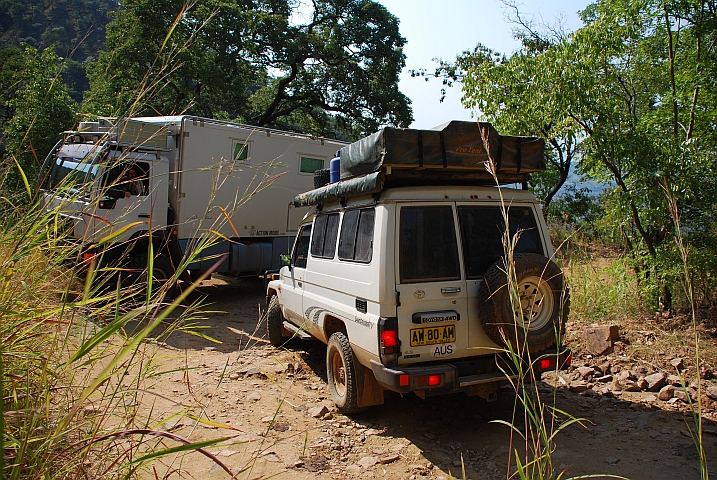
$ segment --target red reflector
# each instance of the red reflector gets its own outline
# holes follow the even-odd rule
[[[84,253],[83,256],[83,261],[87,263],[89,263],[94,259],[95,255],[96,254],[88,253]]]
[[[571,365],[572,361],[572,353],[570,353],[566,358],[564,364],[565,367],[567,367]]]
[[[385,330],[381,332],[381,341],[383,347],[394,347],[398,345],[397,331],[393,330]]]
[[[399,376],[399,386],[404,387],[410,386],[409,385],[409,375],[407,374],[403,374]]]
[[[539,367],[541,370],[545,370],[550,369],[555,367],[556,363],[555,359],[551,358],[552,359],[541,359],[539,362]]]
[[[416,382],[419,387],[433,386],[437,386],[441,384],[441,374],[435,374],[433,375],[422,375],[416,377]]]

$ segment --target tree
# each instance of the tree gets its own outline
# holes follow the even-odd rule
[[[716,178],[712,166],[715,150],[714,111],[717,35],[714,1],[601,0],[587,7],[581,14],[586,25],[572,34],[545,39],[523,24],[523,48],[508,58],[480,46],[475,51],[462,55],[452,67],[458,68],[460,76],[449,70],[439,72],[462,81],[465,104],[483,112],[494,123],[522,132],[546,136],[558,161],[579,155],[579,171],[599,181],[610,180],[615,187],[604,198],[612,202],[605,206],[615,229],[621,232],[627,247],[637,259],[644,285],[652,285],[664,308],[671,308],[671,285],[679,279],[674,271],[676,234],[685,235],[700,259],[717,254],[711,234],[716,228],[713,206],[717,200]],[[717,266],[713,260],[695,266],[707,279],[709,270]],[[679,232],[674,227],[672,212],[682,219]]]
[[[108,28],[107,48],[88,69],[92,88],[85,97],[85,110],[105,114],[163,114],[190,113],[209,117],[228,118],[262,126],[300,126],[313,133],[328,135],[331,129],[357,134],[370,132],[384,124],[407,126],[412,120],[409,101],[398,89],[398,75],[404,65],[403,40],[398,31],[398,20],[379,4],[368,0],[316,0],[310,6],[285,0],[207,0],[190,4],[180,0],[130,0],[121,4]]]
[[[4,88],[4,108],[8,117],[1,127],[6,145],[2,160],[3,170],[13,172],[5,178],[4,188],[12,191],[22,188],[18,167],[22,169],[29,183],[33,183],[43,159],[59,139],[60,132],[68,129],[74,125],[76,106],[60,76],[62,62],[50,47],[40,53],[32,47],[27,46],[21,57],[16,54],[12,55],[12,63],[19,68],[13,76],[6,76],[4,70],[2,78],[10,83],[9,88]]]
[[[108,21],[107,12],[117,7],[117,0],[0,0],[0,48],[20,47],[24,43],[42,52],[47,47],[53,46],[56,53],[64,59],[65,63],[62,74],[73,98],[77,101],[81,100],[83,91],[90,87],[85,72],[85,63],[95,59],[98,51],[103,48],[105,36],[105,26]]]

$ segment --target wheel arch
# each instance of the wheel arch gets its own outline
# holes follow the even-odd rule
[[[329,313],[327,313],[324,318],[323,330],[327,342],[333,333],[341,332],[349,338],[348,332],[344,321],[340,319]]]

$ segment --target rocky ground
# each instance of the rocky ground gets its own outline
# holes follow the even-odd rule
[[[490,404],[462,394],[424,399],[387,392],[385,404],[350,418],[336,413],[326,388],[325,346],[318,342],[295,342],[281,350],[271,347],[264,337],[264,326],[256,327],[264,304],[264,284],[260,281],[231,281],[222,278],[207,282],[199,289],[215,312],[206,314],[201,323],[210,327],[206,332],[222,343],[177,332],[157,343],[157,357],[165,374],[153,377],[154,384],[143,397],[141,408],[155,419],[153,427],[195,442],[223,437],[231,438],[197,453],[171,455],[155,461],[145,473],[148,478],[268,478],[438,478],[462,477],[473,479],[505,479],[511,450],[525,451],[525,442],[504,425],[490,420],[512,420],[515,397],[509,389],[501,392],[498,401]],[[635,479],[699,478],[699,460],[692,436],[694,424],[689,405],[697,399],[688,359],[664,352],[662,366],[636,361],[625,347],[607,356],[576,355],[573,368],[565,372],[546,374],[538,387],[544,399],[566,413],[584,420],[556,434],[553,464],[569,476],[589,474],[609,474]],[[707,459],[717,464],[717,386],[705,371],[703,441]],[[515,424],[523,429],[523,415],[518,412]],[[567,419],[558,415],[554,428]],[[178,445],[167,439],[168,448]]]

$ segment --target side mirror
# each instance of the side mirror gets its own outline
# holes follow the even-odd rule
[[[99,209],[115,209],[117,201],[117,198],[107,196],[100,199],[98,206]]]
[[[282,266],[286,266],[291,267],[291,261],[290,254],[281,254],[280,256],[281,264]]]

